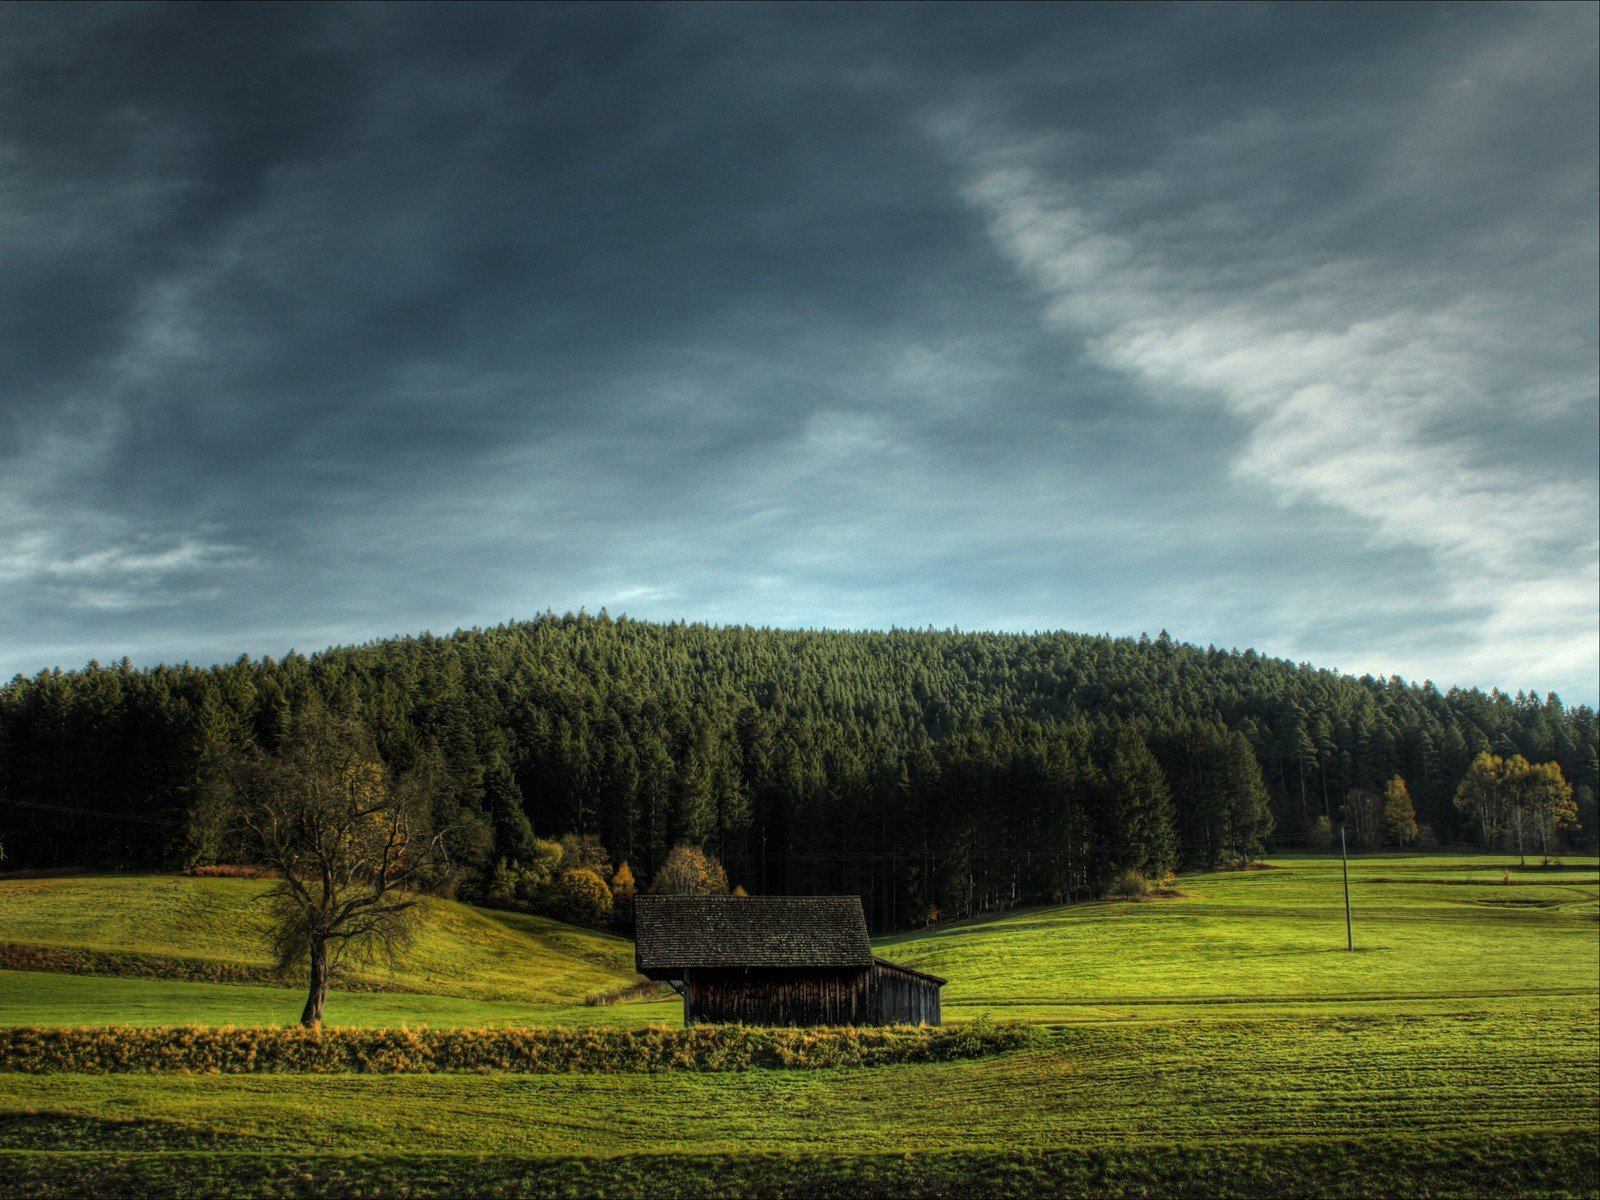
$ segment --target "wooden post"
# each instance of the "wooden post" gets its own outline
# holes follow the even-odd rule
[[[1341,858],[1343,874],[1345,910],[1347,929],[1347,951],[1353,951],[1353,932],[1351,916],[1348,875],[1348,868],[1345,837],[1345,827],[1341,824],[1340,830],[1341,850]]]

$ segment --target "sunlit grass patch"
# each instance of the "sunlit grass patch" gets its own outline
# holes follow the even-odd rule
[[[184,960],[202,974],[207,963],[242,966],[266,977],[272,969],[265,933],[266,907],[255,902],[271,886],[269,882],[235,878],[199,878],[172,874],[0,880],[0,928],[5,942],[129,956],[147,955]],[[634,982],[632,942],[617,936],[573,927],[546,918],[481,909],[450,901],[430,900],[416,938],[393,965],[377,964],[358,969],[356,976],[370,985],[421,994],[528,1004],[581,1004],[587,995],[624,988]]]
[[[1160,1000],[1379,998],[1593,991],[1600,979],[1600,943],[1593,918],[1600,889],[1600,863],[1570,858],[1560,869],[1517,869],[1515,859],[1415,855],[1356,858],[1349,868],[1357,954],[1347,953],[1341,866],[1337,857],[1291,857],[1273,861],[1276,871],[1216,873],[1179,879],[1186,897],[1155,904],[1109,901],[1031,912],[889,939],[881,954],[950,979],[944,998],[953,1013],[962,1005],[1139,1003]]]

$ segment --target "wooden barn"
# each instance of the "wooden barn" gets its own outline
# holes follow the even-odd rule
[[[637,971],[651,979],[671,981],[684,996],[685,1025],[735,1022],[756,1025],[837,1025],[940,1024],[940,989],[946,980],[873,957],[859,897],[638,897],[635,902]]]

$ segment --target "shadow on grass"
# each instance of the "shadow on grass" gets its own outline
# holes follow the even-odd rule
[[[185,1125],[178,1122],[144,1118],[115,1119],[47,1112],[0,1114],[0,1151],[81,1151],[88,1146],[103,1151],[272,1151],[292,1148],[276,1138],[219,1132]]]

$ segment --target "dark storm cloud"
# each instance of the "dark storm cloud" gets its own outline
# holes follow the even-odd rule
[[[17,670],[114,654],[203,658],[604,604],[640,615],[792,624],[1146,628],[1370,669],[1594,693],[1567,603],[1506,643],[1507,606],[1461,586],[1473,550],[1424,512],[1395,530],[1335,493],[1360,472],[1292,488],[1260,470],[1264,401],[1186,342],[1201,313],[1255,313],[1229,328],[1280,348],[1372,319],[1390,330],[1330,359],[1348,378],[1444,379],[1462,337],[1496,344],[1469,364],[1471,381],[1392,429],[1426,449],[1424,471],[1475,471],[1479,450],[1545,478],[1555,500],[1593,476],[1593,327],[1594,85],[1584,14],[1475,7],[1388,8],[917,6],[227,6],[21,6],[0,14],[0,351],[7,363],[0,462],[0,584],[9,614],[0,665]],[[1593,505],[1581,503],[1541,536],[1539,570],[1490,580],[1493,588],[1581,588],[1593,569]],[[1307,425],[1371,396],[1351,384]],[[1494,442],[1460,438],[1461,421],[1494,422]],[[1096,273],[1074,292],[1059,273],[1067,259]]]

